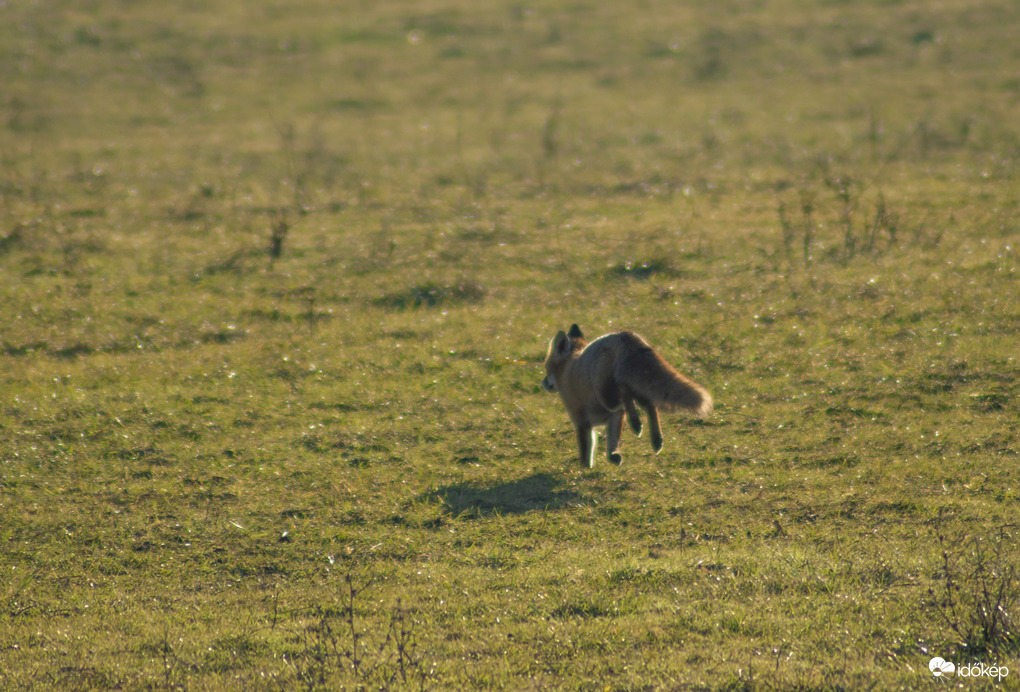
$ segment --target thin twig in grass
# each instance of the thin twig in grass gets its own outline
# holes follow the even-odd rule
[[[920,133],[922,136],[922,158],[926,157],[927,143],[927,118],[922,118],[906,137],[903,138],[893,152],[884,158],[880,167],[876,173],[866,182],[861,186],[860,193],[862,194],[878,183],[883,177],[888,166],[897,159],[899,155],[915,136]]]
[[[270,241],[268,252],[271,264],[282,255],[283,245],[291,226],[287,218],[287,208],[278,208],[271,210],[270,214],[272,223]]]
[[[787,262],[791,265],[793,264],[792,253],[793,244],[796,234],[795,229],[787,214],[787,207],[785,201],[780,201],[778,208],[778,214],[782,232],[783,245]]]
[[[553,105],[551,110],[544,124],[542,138],[542,146],[544,159],[548,162],[554,161],[558,153],[558,135],[560,115],[562,106],[561,100],[557,99]]]
[[[829,187],[835,191],[842,204],[840,218],[844,236],[843,241],[843,261],[845,265],[853,259],[857,246],[857,239],[854,232],[853,221],[853,214],[857,206],[857,202],[854,193],[855,181],[847,176],[840,176],[827,180]]]
[[[690,340],[696,344],[698,340],[706,336],[710,332],[720,325],[724,323],[736,320],[736,317],[727,317],[711,324],[696,336]]]
[[[875,201],[874,214],[860,223],[855,223],[855,215],[865,207],[862,192],[868,186],[847,175],[836,175],[825,178],[825,186],[833,191],[839,201],[838,223],[831,224],[842,232],[842,245],[823,255],[847,265],[861,253],[874,254],[878,249],[880,235],[884,233],[887,237],[886,250],[896,245],[898,231],[898,217],[890,212],[883,193],[879,192]],[[801,219],[799,223],[791,217],[789,204],[785,201],[780,202],[777,209],[782,235],[783,252],[790,267],[793,268],[793,247],[800,236],[805,268],[814,260],[813,249],[817,249],[815,232],[825,228],[827,224],[814,222],[814,215],[820,211],[814,192],[802,189],[800,193]]]
[[[1010,654],[1020,651],[1020,633],[1016,632],[1014,620],[1020,608],[1020,577],[1011,558],[1016,524],[1001,525],[990,538],[959,533],[952,541],[946,530],[947,521],[945,512],[941,512],[933,524],[933,532],[939,545],[941,562],[941,591],[937,595],[934,589],[928,590],[932,600],[928,603],[942,622],[957,636],[960,648],[975,654],[989,653]]]
[[[806,267],[810,262],[813,225],[812,215],[814,208],[815,193],[803,189],[800,194],[801,202],[801,209],[803,217],[803,239],[802,243],[804,263]]]
[[[890,247],[896,244],[897,230],[897,224],[895,216],[889,213],[887,209],[884,195],[880,192],[876,204],[875,216],[871,225],[865,250],[869,252],[873,251],[876,245],[879,231],[884,230],[888,236],[888,246]]]
[[[301,183],[296,167],[295,144],[297,138],[294,126],[290,123],[285,124],[275,123],[282,143],[287,170],[287,174],[292,186],[292,205],[297,210],[302,209],[303,205]]]
[[[391,689],[395,686],[404,689],[412,685],[424,690],[433,671],[426,669],[418,649],[414,620],[399,599],[390,614],[385,635],[373,647],[357,614],[357,602],[367,585],[359,587],[349,572],[344,577],[341,589],[339,614],[336,610],[317,608],[318,621],[303,633],[304,651],[290,662],[299,680],[310,690],[339,681],[350,681],[360,688]]]
[[[826,185],[835,191],[842,204],[840,220],[843,231],[843,262],[847,263],[853,259],[859,248],[869,252],[874,249],[879,231],[884,230],[888,233],[890,247],[896,242],[896,219],[888,212],[884,195],[879,193],[874,219],[869,230],[866,221],[862,237],[858,238],[854,231],[853,216],[865,192],[880,181],[887,167],[899,154],[915,135],[920,133],[924,139],[926,131],[926,120],[921,120],[918,124],[884,161],[875,175],[861,184],[849,176],[836,176],[825,179]],[[803,188],[800,193],[802,251],[805,267],[812,261],[811,248],[814,241],[814,228],[813,215],[816,210],[815,193]],[[781,201],[778,207],[779,222],[782,229],[782,241],[787,261],[792,264],[792,247],[798,232],[789,215],[786,203]]]
[[[562,102],[558,97],[552,107],[543,127],[541,142],[542,146],[542,158],[539,163],[538,169],[540,186],[544,187],[546,182],[545,170],[547,166],[552,166],[556,161],[559,149],[559,142],[558,135]]]
[[[742,367],[737,361],[734,354],[735,348],[731,341],[725,337],[715,340],[710,340],[706,338],[717,326],[736,319],[736,317],[728,317],[713,323],[693,337],[685,337],[681,336],[678,340],[678,344],[683,344],[688,354],[688,359],[709,371],[720,369],[738,369]]]
[[[276,584],[274,586],[274,590],[272,598],[272,610],[271,629],[275,630],[278,624],[279,610],[279,595]]]
[[[309,333],[314,335],[317,327],[318,316],[315,310],[315,305],[317,298],[314,285],[307,285],[291,290],[290,295],[294,298],[303,301],[307,307],[307,313],[306,317],[309,327]]]
[[[174,673],[178,660],[176,655],[170,642],[169,624],[164,623],[163,636],[163,640],[161,644],[161,651],[163,667],[164,683],[167,689],[173,689],[174,686],[173,681]]]

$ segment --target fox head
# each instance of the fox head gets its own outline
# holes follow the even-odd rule
[[[558,392],[558,387],[556,378],[562,367],[570,358],[573,352],[585,345],[583,334],[577,324],[572,324],[568,332],[559,331],[550,343],[546,361],[546,376],[542,381],[542,387],[549,392]]]

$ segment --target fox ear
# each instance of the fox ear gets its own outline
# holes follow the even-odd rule
[[[576,323],[572,324],[567,335],[571,338],[583,338],[583,333],[579,327]]]
[[[571,351],[571,346],[569,338],[563,331],[559,331],[555,336],[552,343],[552,352],[561,355],[568,355]]]

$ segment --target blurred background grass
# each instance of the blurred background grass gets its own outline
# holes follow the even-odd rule
[[[0,683],[13,689],[386,687],[631,688],[915,688],[935,653],[955,661],[1016,661],[1016,632],[981,613],[1018,614],[1012,529],[1017,507],[1016,262],[1020,10],[1011,2],[489,3],[97,2],[8,3],[0,8],[0,282],[2,301]],[[670,423],[662,456],[626,435],[621,469],[576,470],[570,425],[558,401],[538,389],[547,339],[574,321],[591,334],[633,327],[714,394],[719,410],[706,424]]]

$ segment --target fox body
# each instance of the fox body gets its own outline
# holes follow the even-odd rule
[[[635,433],[641,435],[642,423],[635,404],[647,412],[652,448],[659,453],[663,443],[657,410],[687,410],[700,417],[709,416],[713,407],[712,397],[705,389],[675,370],[638,334],[628,331],[606,334],[588,343],[575,323],[567,333],[559,331],[550,343],[542,387],[548,391],[559,393],[576,430],[580,464],[584,467],[592,468],[597,440],[596,428],[604,425],[607,429],[607,460],[618,465],[623,461],[618,449],[624,413]]]

